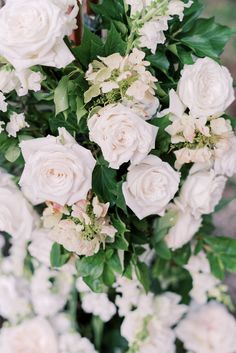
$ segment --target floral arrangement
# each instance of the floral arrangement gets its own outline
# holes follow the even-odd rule
[[[223,195],[227,180],[236,173],[236,138],[234,132],[236,120],[226,113],[234,99],[233,80],[227,68],[221,65],[220,56],[234,31],[209,19],[200,17],[203,7],[200,0],[106,0],[91,5],[95,22],[92,30],[84,25],[81,43],[77,46],[69,37],[78,25],[78,13],[83,4],[73,0],[7,0],[0,9],[0,246],[0,314],[3,320],[0,336],[1,353],[199,353],[236,353],[236,322],[233,316],[234,306],[223,280],[227,272],[236,273],[236,240],[218,234],[213,223],[213,214],[228,204]]]

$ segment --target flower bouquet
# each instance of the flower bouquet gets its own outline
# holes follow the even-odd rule
[[[223,280],[227,272],[236,273],[236,240],[217,233],[213,221],[213,214],[226,206],[229,201],[222,196],[227,180],[236,173],[236,138],[234,132],[236,120],[226,113],[234,99],[233,80],[227,68],[221,65],[220,56],[234,31],[215,22],[214,18],[200,18],[203,7],[200,0],[106,0],[90,4],[90,15],[82,16],[85,4],[72,0],[6,0],[0,7],[0,168],[0,314],[3,320],[0,335],[0,353],[7,353],[236,353],[236,322],[233,316],[234,306]],[[79,44],[71,36],[79,25],[83,35]]]

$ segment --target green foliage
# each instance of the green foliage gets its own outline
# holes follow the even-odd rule
[[[51,250],[50,256],[51,266],[54,267],[58,268],[63,266],[68,261],[70,257],[70,253],[63,248],[64,247],[57,243],[54,243]]]
[[[234,32],[234,31],[229,28],[228,27],[216,24],[214,18],[208,19],[199,19],[195,21],[194,25],[188,32],[184,33],[180,33],[178,37],[181,43],[192,49],[194,53],[198,56],[202,57],[207,56],[217,60],[222,53],[226,44]]]

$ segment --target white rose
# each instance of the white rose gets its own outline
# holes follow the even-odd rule
[[[193,215],[196,217],[198,217],[204,214],[208,214],[212,213],[222,197],[225,186],[227,179],[222,176],[216,176],[214,169],[209,171],[200,171],[189,175],[182,187],[180,195],[180,202],[184,205],[189,206]]]
[[[209,58],[202,59],[198,59],[193,65],[185,65],[178,86],[178,94],[183,102],[190,110],[190,114],[195,117],[209,116],[214,115],[221,115],[231,104],[234,100],[233,79],[227,68],[221,66],[213,60]]]
[[[165,239],[166,243],[170,249],[175,250],[180,248],[190,241],[199,229],[202,222],[202,218],[196,218],[192,215],[191,210],[187,207],[182,206],[181,204],[177,203],[177,205],[171,205],[171,209],[175,212],[176,222],[174,226],[170,229]]]
[[[198,353],[234,353],[236,345],[236,322],[233,316],[229,314],[225,307],[223,305],[216,302],[210,302],[210,303],[192,310],[182,322],[177,326],[176,332],[179,339],[183,342],[185,347],[189,352]]]
[[[2,92],[0,92],[0,111],[5,112],[7,112],[7,108],[8,104],[9,103],[5,102],[5,98],[6,99]],[[2,124],[1,125],[4,123],[2,122],[1,122]]]
[[[66,32],[65,34],[69,35],[71,34],[73,30],[77,28],[77,17],[79,10],[79,8],[78,3],[82,3],[82,0],[76,1],[78,0],[51,0],[54,4],[61,8],[61,9],[66,16],[66,29],[65,27]]]
[[[127,175],[127,180],[123,185],[123,192],[126,203],[136,215],[140,219],[153,214],[163,215],[168,204],[175,194],[177,192],[180,180],[180,174],[173,169],[168,163],[164,162],[159,158],[153,155],[149,155],[137,166],[131,166]]]
[[[8,0],[6,5],[0,9],[0,54],[4,57],[17,69],[21,69],[28,68],[35,65],[43,65],[57,67],[59,68],[64,67],[74,60],[73,56],[62,39],[67,33],[67,20],[66,16],[62,11],[60,7],[55,5],[52,1],[36,0]]]
[[[26,200],[20,191],[11,179],[11,176],[0,169],[0,230],[8,233],[16,239],[23,240],[30,239],[34,224],[35,220],[35,215],[33,209]]]
[[[111,168],[117,169],[124,163],[130,161],[134,164],[138,164],[155,146],[155,141],[158,130],[158,128],[146,122],[136,114],[133,110],[126,107],[121,104],[109,105],[99,111],[99,113],[91,117],[88,122],[88,125],[90,133],[90,140],[96,142],[101,148],[105,160],[108,161]]]
[[[48,200],[53,201],[61,205],[70,205],[82,199],[86,199],[88,191],[91,189],[92,177],[92,173],[96,163],[90,151],[80,146],[63,127],[59,131],[59,138],[51,136],[24,141],[20,145],[25,162],[25,167],[20,181],[23,191],[34,204],[38,204]]]
[[[224,175],[228,177],[232,177],[236,172],[236,137],[233,137],[233,138],[229,140],[230,144],[230,148],[223,152],[223,154],[217,157],[216,156],[214,167],[215,172],[220,175]]]
[[[10,121],[9,121],[6,126],[6,130],[8,133],[9,138],[11,136],[16,138],[17,134],[20,130],[24,128],[29,127],[29,124],[25,121],[25,117],[23,113],[19,114],[18,114],[14,112],[10,117]]]
[[[48,321],[40,317],[36,317],[36,318],[26,321],[16,326],[2,328],[0,336],[0,351],[4,353],[46,353],[58,353],[57,338],[51,326]]]

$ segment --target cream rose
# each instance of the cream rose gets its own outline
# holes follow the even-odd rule
[[[180,204],[175,205],[173,204],[170,209],[175,212],[176,222],[174,226],[170,229],[165,239],[166,242],[169,248],[173,250],[180,248],[190,241],[199,229],[202,222],[202,218],[196,218],[191,214],[191,210],[187,207],[185,207]]]
[[[181,203],[190,207],[192,213],[196,218],[204,214],[208,214],[212,213],[222,197],[225,186],[227,179],[223,176],[217,176],[213,169],[209,171],[200,171],[189,175],[182,187],[180,195],[180,201]]]
[[[0,55],[4,57],[17,69],[21,70],[36,65],[43,65],[57,67],[59,68],[64,67],[74,60],[73,56],[63,40],[64,36],[68,34],[67,25],[67,16],[62,10],[60,6],[56,6],[52,1],[48,0],[8,0],[5,6],[0,9]]]
[[[177,192],[180,180],[180,174],[173,169],[169,164],[164,162],[159,158],[153,155],[148,155],[138,166],[131,166],[127,175],[127,180],[123,185],[123,192],[126,203],[136,215],[140,219],[153,214],[163,215],[168,204],[175,194]]]
[[[226,67],[221,66],[213,60],[209,58],[202,59],[198,59],[193,65],[185,65],[178,86],[178,93],[181,100],[190,110],[190,114],[195,117],[205,117],[213,115],[221,115],[231,104],[234,100],[233,78]]]
[[[108,161],[111,168],[117,169],[124,163],[130,161],[134,164],[138,164],[155,146],[155,141],[158,130],[158,128],[149,124],[141,118],[131,109],[126,107],[121,104],[109,105],[99,111],[100,112],[89,119],[88,124],[90,135],[90,140],[96,142],[101,148],[105,160]]]
[[[86,199],[88,191],[91,189],[92,179],[92,173],[96,163],[90,151],[80,146],[63,127],[59,131],[59,137],[47,136],[49,137],[23,141],[20,145],[25,162],[25,167],[20,180],[20,184],[23,191],[32,202],[34,204],[39,204],[46,201],[52,201],[62,205],[66,204],[70,205],[82,199]]]
[[[234,353],[236,345],[236,322],[233,316],[229,314],[225,307],[223,305],[216,302],[210,302],[210,303],[200,307],[196,307],[196,309],[192,309],[187,316],[177,327],[176,332],[179,339],[183,342],[185,347],[189,352],[198,353]]]
[[[35,215],[33,209],[29,204],[20,191],[16,186],[12,180],[12,177],[1,169],[0,170],[0,230],[8,233],[16,239],[23,240],[29,240],[34,226],[35,219]]]
[[[6,327],[1,330],[0,339],[0,351],[6,353],[46,353],[58,353],[57,337],[56,336],[53,329],[47,320],[37,317],[36,318],[26,321],[16,326]]]

